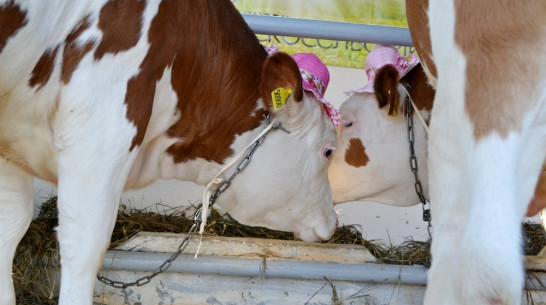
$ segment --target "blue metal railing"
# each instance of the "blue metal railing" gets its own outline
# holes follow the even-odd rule
[[[346,41],[387,44],[401,46],[413,46],[408,28],[404,27],[400,27],[376,25],[340,22],[317,20],[295,18],[272,16],[260,15],[242,14],[245,20],[256,34],[267,34],[284,36],[301,37]]]

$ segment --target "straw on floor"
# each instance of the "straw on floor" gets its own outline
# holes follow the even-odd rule
[[[56,197],[52,197],[43,204],[39,214],[32,222],[26,234],[17,249],[14,261],[13,275],[18,305],[37,304],[57,304],[55,278],[50,275],[51,268],[47,265],[58,262],[57,245],[54,229],[57,225],[57,213]],[[160,205],[144,210],[139,210],[120,205],[110,247],[118,246],[140,231],[157,232],[187,233],[193,222],[193,207],[173,208]],[[364,245],[381,263],[405,265],[419,264],[430,267],[430,241],[423,242],[410,239],[400,245],[394,246],[378,240],[365,240],[356,226],[340,226],[328,243]],[[205,234],[229,237],[245,237],[290,240],[296,239],[292,233],[271,230],[266,228],[245,226],[226,215],[223,216],[213,209],[206,228]],[[546,242],[544,231],[539,224],[526,223],[523,227],[524,231],[524,251],[526,255],[535,255],[543,248]]]

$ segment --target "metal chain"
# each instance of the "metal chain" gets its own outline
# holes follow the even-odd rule
[[[163,272],[167,270],[172,264],[177,257],[182,253],[189,243],[195,234],[196,230],[199,226],[201,221],[200,212],[202,210],[198,210],[194,216],[194,220],[195,222],[190,229],[188,235],[184,239],[175,252],[151,274],[144,276],[132,282],[125,282],[112,280],[100,274],[101,273],[97,274],[97,280],[103,283],[112,287],[117,288],[123,289],[134,286],[142,286],[150,282],[154,277]]]
[[[142,286],[148,283],[156,276],[161,273],[166,271],[170,267],[174,261],[184,250],[192,239],[194,235],[201,223],[201,214],[202,210],[198,209],[194,216],[194,223],[190,229],[188,234],[181,243],[173,254],[153,272],[132,282],[125,282],[112,280],[100,274],[97,274],[97,280],[112,287],[123,289],[134,286]],[[282,127],[280,122],[272,126],[264,135],[255,141],[248,151],[244,158],[239,161],[233,174],[229,177],[221,182],[214,194],[210,197],[209,204],[209,208],[213,206],[218,196],[226,190],[231,184],[232,179],[246,168],[250,162],[253,155],[258,147],[264,140],[267,134],[273,129],[281,129],[287,133],[291,133]],[[265,115],[266,123],[267,127],[270,123],[270,114]]]
[[[272,126],[270,130],[266,132],[263,136],[256,140],[250,148],[245,156],[237,165],[233,174],[226,179],[221,182],[218,187],[215,193],[210,197],[209,204],[209,208],[213,206],[218,196],[226,190],[230,185],[232,180],[236,175],[240,173],[247,167],[250,162],[253,155],[257,148],[264,140],[267,134],[273,129],[279,129],[289,134],[291,132],[282,127],[281,123],[277,123]],[[270,114],[265,115],[266,122],[266,126],[270,124]]]
[[[413,110],[411,102],[411,98],[408,93],[406,98],[406,106],[407,128],[410,156],[409,160],[410,162],[410,167],[414,175],[415,183],[414,185],[416,193],[422,205],[423,214],[423,221],[428,222],[427,229],[430,239],[432,239],[431,228],[432,227],[431,220],[430,203],[426,198],[423,191],[421,183],[418,176],[418,164],[414,146],[414,133],[413,114]],[[411,88],[410,84],[407,84],[408,92]]]

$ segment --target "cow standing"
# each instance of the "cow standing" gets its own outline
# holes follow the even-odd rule
[[[424,304],[520,304],[524,280],[523,256],[521,252],[521,221],[528,209],[546,156],[546,36],[546,2],[539,0],[528,1],[523,4],[516,1],[434,1],[429,2],[428,11],[432,57],[437,73],[436,93],[431,118],[429,141],[429,169],[430,195],[434,235],[431,247],[432,261]]]
[[[153,1],[126,0],[110,1],[0,1],[0,3],[0,305],[15,304],[10,271],[15,249],[31,221],[33,208],[32,178],[37,176],[58,186],[59,225],[57,229],[61,259],[61,277],[60,304],[91,304],[95,276],[100,267],[114,226],[120,195],[123,190],[144,187],[158,178],[187,180],[206,185],[230,158],[253,140],[268,123],[264,117],[269,114],[285,131],[271,131],[252,157],[252,162],[219,197],[217,203],[239,221],[247,224],[294,232],[301,239],[311,241],[330,238],[338,221],[333,208],[326,169],[335,143],[335,130],[320,102],[302,89],[302,78],[297,65],[287,54],[279,53],[268,57],[253,33],[229,0],[177,1],[173,0]],[[285,92],[282,108],[273,109],[272,92],[280,88]]]

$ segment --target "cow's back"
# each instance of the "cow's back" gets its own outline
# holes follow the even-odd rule
[[[159,136],[190,139],[170,147],[168,152],[177,163],[199,157],[220,162],[232,153],[229,147],[235,136],[258,125],[260,120],[247,118],[255,110],[262,63],[266,54],[244,21],[229,2],[217,1],[199,1],[180,6],[176,1],[145,1],[124,0],[110,2],[100,1],[66,1],[55,6],[43,2],[19,3],[7,1],[0,8],[0,21],[10,26],[2,26],[0,36],[0,155],[17,164],[28,172],[54,183],[57,178],[55,158],[57,152],[95,129],[103,128],[110,131],[104,134],[105,139],[130,137],[130,151],[139,146],[145,146]],[[221,134],[211,132],[229,120],[236,122]],[[101,117],[102,124],[91,123],[94,117]],[[209,116],[213,113],[216,117],[213,121]],[[110,130],[121,130],[117,134]],[[73,131],[86,129],[80,133]]]

